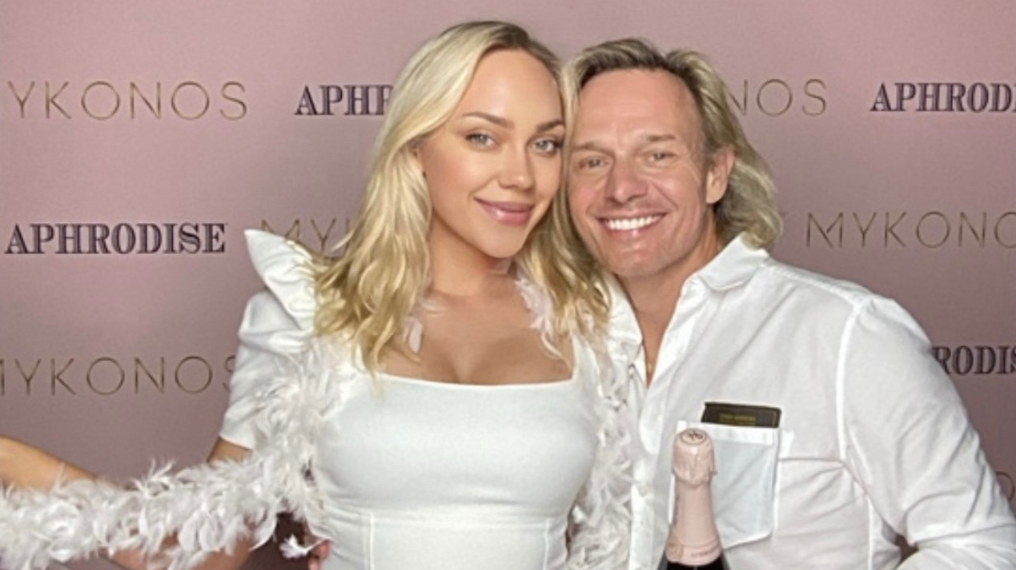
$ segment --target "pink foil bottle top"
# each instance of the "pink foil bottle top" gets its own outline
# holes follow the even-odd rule
[[[675,437],[672,458],[672,469],[675,476],[675,503],[674,516],[666,546],[666,557],[668,561],[692,567],[702,566],[720,558],[722,551],[713,514],[710,484],[715,465],[712,441],[706,432],[693,428],[682,431]]]

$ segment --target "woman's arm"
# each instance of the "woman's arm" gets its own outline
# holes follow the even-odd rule
[[[0,497],[0,556],[6,565],[24,570],[45,568],[47,562],[99,555],[108,550],[117,550],[113,560],[132,570],[168,563],[175,570],[198,566],[211,570],[231,570],[243,564],[250,546],[271,539],[278,512],[290,511],[300,518],[321,517],[313,486],[304,475],[316,448],[314,435],[328,387],[315,365],[307,362],[316,302],[312,281],[305,270],[312,256],[284,238],[260,232],[247,232],[248,244],[254,266],[268,287],[249,300],[240,327],[234,374],[230,381],[230,401],[220,433],[229,440],[217,441],[206,464],[171,473],[165,468],[120,488],[28,445],[9,439],[0,440],[0,481],[19,487]],[[225,550],[234,554],[206,558],[204,553]],[[148,552],[153,558],[149,565],[137,552]]]
[[[244,540],[234,546],[231,553],[214,553],[203,563],[199,566],[199,570],[239,570],[249,557],[252,544],[251,540]],[[207,460],[209,463],[224,460],[242,461],[251,453],[248,449],[229,442],[221,438],[218,438],[211,451]],[[138,570],[138,566],[128,565],[129,570]],[[124,566],[122,562],[114,558],[117,563]]]
[[[48,489],[60,478],[64,480],[95,479],[94,475],[74,465],[67,463],[32,446],[10,438],[0,436],[0,482],[5,487],[36,489]]]
[[[0,436],[0,481],[3,487],[44,491],[53,487],[57,482],[66,483],[79,480],[96,481],[97,477],[91,473],[28,444],[11,438]],[[251,543],[248,539],[234,545],[229,553],[213,553],[197,567],[203,570],[238,570],[248,558]],[[208,463],[225,460],[241,461],[249,455],[249,450],[219,438],[208,457]],[[120,566],[129,570],[146,570],[149,566],[146,555],[138,551],[120,551],[106,557]],[[173,544],[171,538],[165,544]]]

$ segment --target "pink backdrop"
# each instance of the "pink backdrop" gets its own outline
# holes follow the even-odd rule
[[[0,0],[0,431],[38,443],[89,468],[118,477],[141,474],[155,457],[193,463],[206,454],[219,426],[241,308],[259,284],[245,257],[242,229],[266,227],[320,247],[338,239],[360,195],[366,158],[388,87],[406,58],[423,40],[456,21],[501,17],[524,24],[565,57],[602,39],[638,34],[666,47],[693,47],[710,54],[727,79],[750,137],[769,160],[777,179],[787,230],[775,253],[789,262],[853,280],[900,300],[924,325],[968,406],[991,460],[1011,497],[1016,469],[1016,159],[1016,4],[1009,0],[965,4],[941,0],[857,1],[847,3],[651,0],[636,3],[575,1],[453,1],[426,10],[407,2],[180,0],[173,2]],[[111,253],[88,253],[105,242]]]

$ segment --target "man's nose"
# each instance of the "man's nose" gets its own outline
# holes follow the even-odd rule
[[[518,149],[512,148],[506,150],[500,178],[500,183],[503,187],[524,190],[528,190],[532,188],[534,184],[534,175],[532,162],[529,155],[525,149]]]
[[[609,199],[618,203],[625,203],[645,195],[647,191],[647,184],[639,175],[635,167],[628,161],[618,160],[613,164],[609,174],[606,186],[606,194]]]

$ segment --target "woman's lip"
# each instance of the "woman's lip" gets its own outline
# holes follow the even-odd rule
[[[488,201],[488,200],[477,199],[477,201],[483,209],[489,215],[496,221],[507,225],[518,226],[523,226],[529,223],[534,207],[532,204],[516,202]]]

